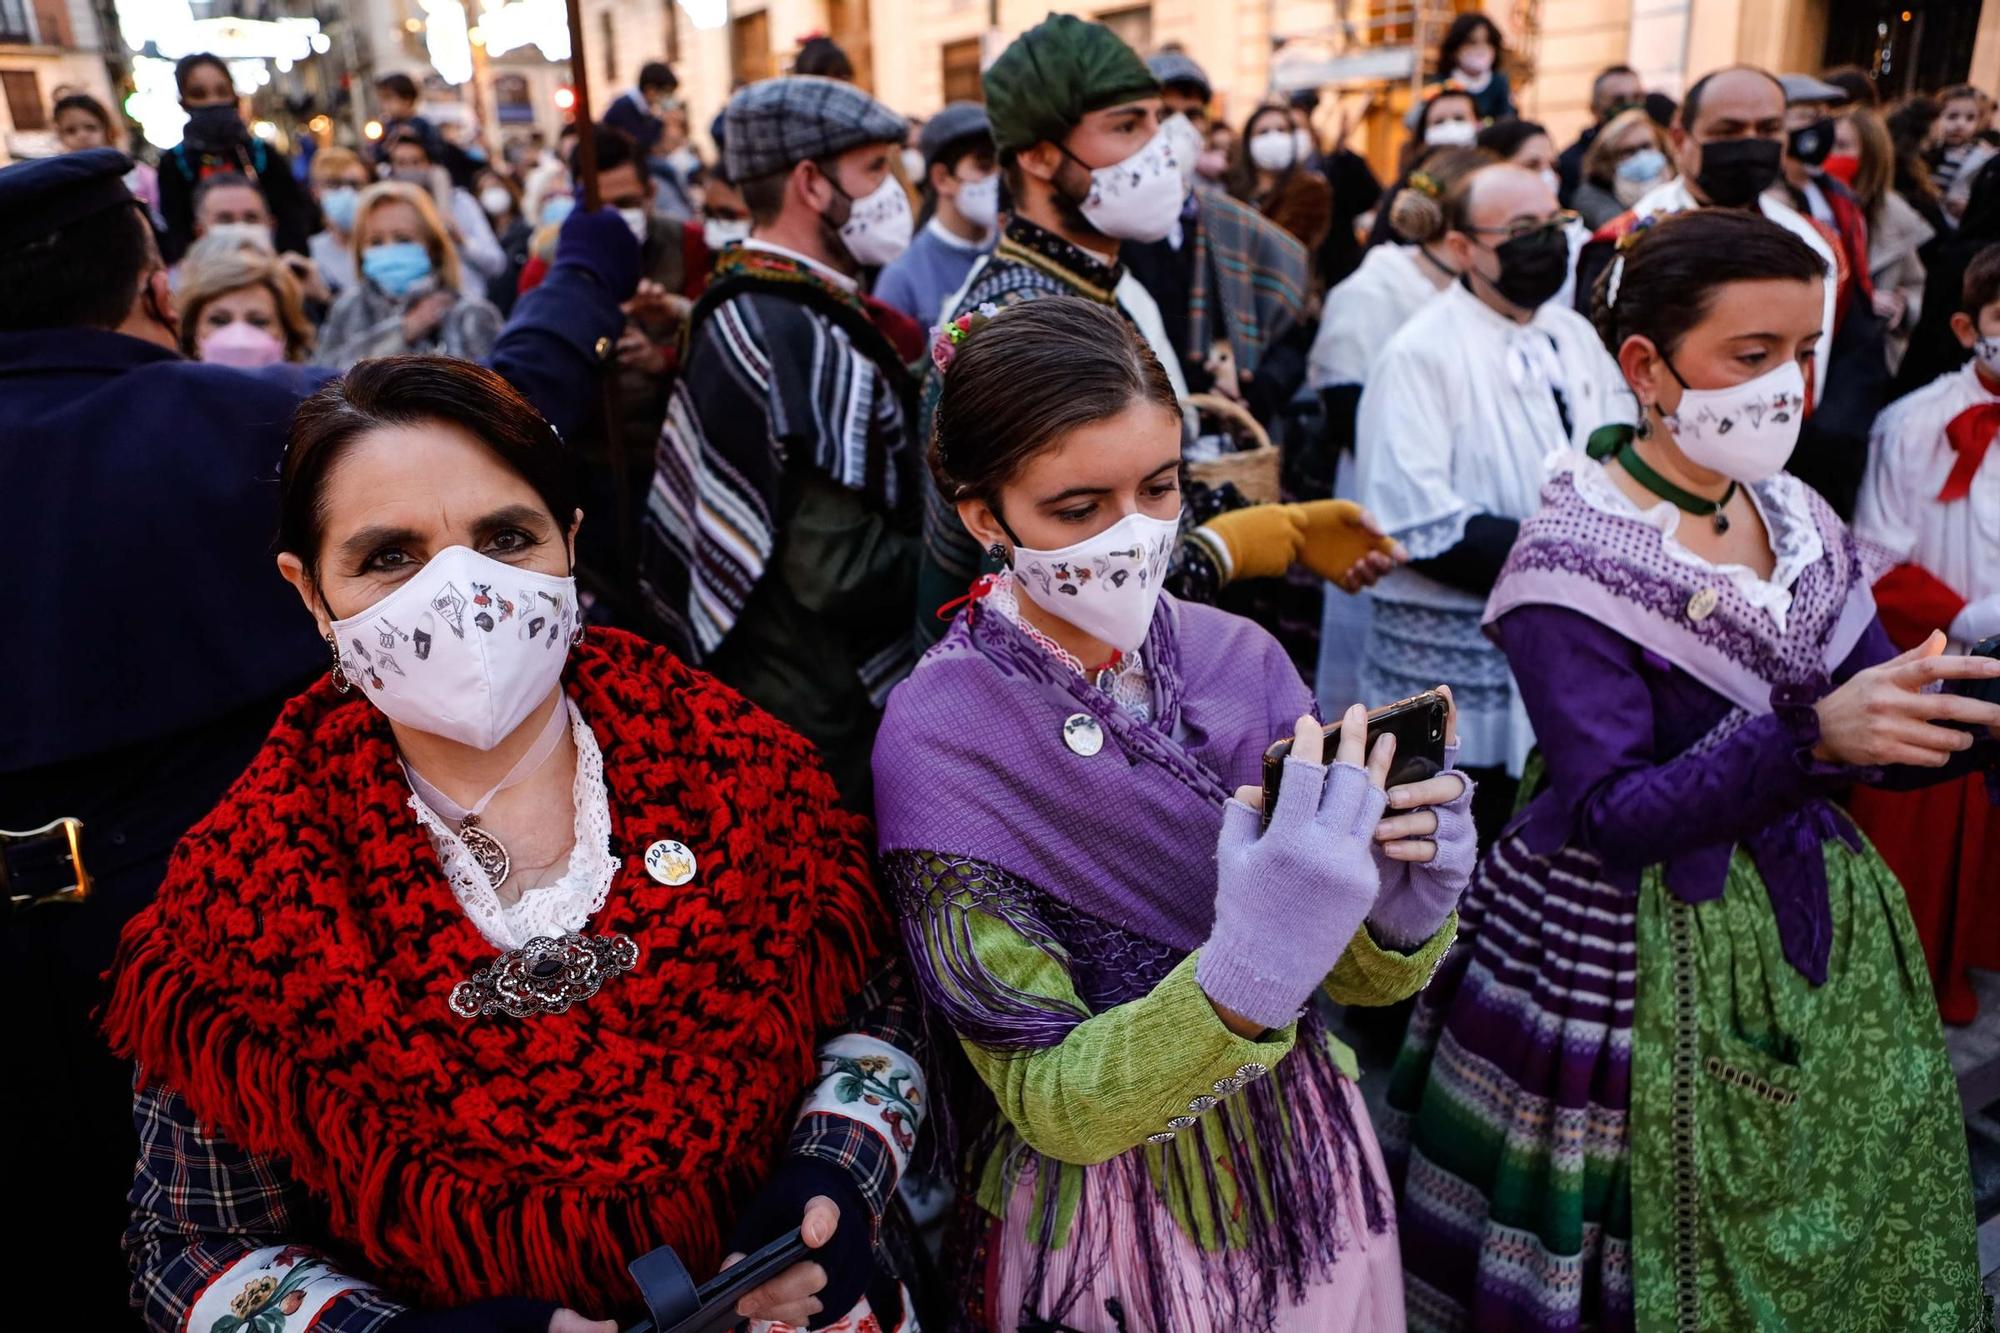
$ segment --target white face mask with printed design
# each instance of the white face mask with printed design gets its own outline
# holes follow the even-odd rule
[[[1118,164],[1091,170],[1091,190],[1078,206],[1086,219],[1106,237],[1149,243],[1167,238],[1179,220],[1182,204],[1190,188],[1183,174],[1175,134],[1160,130],[1145,145]]]
[[[1013,570],[1018,587],[1043,609],[1125,654],[1144,644],[1179,528],[1178,518],[1162,519],[1134,512],[1098,534],[1064,548],[1043,551],[1017,546],[1013,553]]]
[[[1670,361],[1666,365],[1684,390],[1672,411],[1662,410],[1662,421],[1685,456],[1695,464],[1745,485],[1763,482],[1781,471],[1796,447],[1805,409],[1805,381],[1799,362],[1788,359],[1774,369],[1745,383],[1714,390],[1688,388]]]
[[[330,624],[343,672],[390,719],[417,730],[446,737],[479,750],[491,750],[521,725],[557,684],[580,620],[574,579],[517,568],[455,544],[438,553],[406,582],[362,613]]]

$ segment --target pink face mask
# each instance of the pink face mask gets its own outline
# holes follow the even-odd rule
[[[202,337],[198,344],[199,358],[202,362],[252,370],[278,363],[284,359],[285,346],[278,338],[238,319],[218,328]]]

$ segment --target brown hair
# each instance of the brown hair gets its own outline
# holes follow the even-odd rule
[[[929,461],[939,488],[949,502],[975,497],[992,504],[1001,487],[1032,457],[1080,427],[1112,417],[1137,402],[1150,402],[1178,416],[1179,402],[1168,376],[1148,346],[1113,308],[1079,297],[1050,296],[1007,307],[964,338],[947,370],[936,409]]]
[[[1666,156],[1671,165],[1673,158],[1673,146],[1666,130],[1659,125],[1643,107],[1634,107],[1621,112],[1605,123],[1593,139],[1581,162],[1581,174],[1583,179],[1608,189],[1615,178],[1617,145],[1635,125],[1644,125],[1650,134],[1655,148]]]
[[[361,435],[378,428],[441,422],[458,425],[478,439],[537,492],[560,528],[567,530],[581,503],[573,459],[554,429],[524,397],[496,372],[462,359],[428,354],[365,359],[306,399],[295,413],[280,475],[278,550],[298,556],[315,581],[324,533],[326,481],[349,445]]]
[[[1601,340],[1615,358],[1627,337],[1643,336],[1670,357],[1686,335],[1707,316],[1715,290],[1735,282],[1780,280],[1811,281],[1826,277],[1826,263],[1796,235],[1757,213],[1724,208],[1700,208],[1665,217],[1629,234],[1595,286],[1593,321]],[[1610,288],[1616,282],[1615,302]]]
[[[310,180],[320,182],[333,178],[335,174],[355,169],[367,170],[363,160],[352,150],[340,145],[330,145],[315,152],[310,168]]]
[[[1268,115],[1277,115],[1281,120],[1288,135],[1293,129],[1290,107],[1282,103],[1265,101],[1254,108],[1244,122],[1241,133],[1235,136],[1225,176],[1227,192],[1236,199],[1255,205],[1258,168],[1249,157],[1248,144],[1258,121]],[[1275,174],[1282,179],[1305,164],[1295,161],[1292,166]]]
[[[1896,148],[1885,122],[1873,108],[1861,105],[1847,113],[1847,118],[1855,130],[1860,146],[1857,171],[1851,185],[1871,228],[1879,221],[1880,208],[1893,183],[1896,165]]]
[[[250,286],[261,285],[271,292],[284,336],[286,361],[303,362],[310,353],[315,340],[315,329],[304,313],[302,293],[297,279],[283,261],[243,248],[183,265],[178,295],[181,352],[190,357],[198,357],[199,321],[206,307],[217,299]]]
[[[1961,286],[1960,309],[1976,322],[1983,308],[2000,300],[2000,244],[1990,244],[1978,251],[1968,265]]]
[[[462,275],[456,246],[452,241],[431,194],[416,185],[399,181],[381,181],[366,188],[357,201],[350,242],[356,272],[363,272],[363,237],[368,219],[374,210],[387,203],[398,202],[410,205],[417,213],[429,237],[427,245],[435,272],[442,283],[453,291],[461,289]]]
[[[1445,147],[1432,150],[1419,163],[1409,183],[1395,193],[1388,205],[1388,225],[1397,237],[1414,245],[1438,240],[1447,229],[1442,200],[1461,180],[1479,168],[1498,160],[1490,153],[1478,148]],[[1419,176],[1426,177],[1436,193],[1416,182]]]

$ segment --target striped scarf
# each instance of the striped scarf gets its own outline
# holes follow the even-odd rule
[[[682,367],[662,429],[648,509],[641,572],[642,586],[675,651],[697,664],[709,657],[733,629],[770,562],[784,521],[788,477],[810,469],[857,493],[882,512],[899,515],[914,502],[920,472],[908,425],[914,418],[914,384],[894,348],[872,323],[860,298],[783,255],[736,246],[723,255],[709,287],[687,320]]]

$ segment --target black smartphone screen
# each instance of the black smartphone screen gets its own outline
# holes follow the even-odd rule
[[[1445,728],[1449,706],[1443,696],[1432,691],[1370,711],[1366,747],[1371,751],[1379,736],[1387,733],[1396,737],[1396,751],[1386,786],[1396,786],[1421,781],[1441,772],[1444,766]],[[1269,746],[1263,758],[1263,824],[1268,825],[1276,803],[1285,760],[1291,753],[1295,738],[1287,736]],[[1332,763],[1337,747],[1342,724],[1337,721],[1323,728],[1325,762]]]

